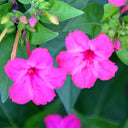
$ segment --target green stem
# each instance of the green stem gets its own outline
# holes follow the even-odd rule
[[[5,114],[9,122],[13,127],[14,128],[18,128],[18,127],[13,121],[8,113],[1,102],[0,101],[0,106]]]
[[[29,14],[32,9],[32,7],[28,9],[24,14],[25,15]]]

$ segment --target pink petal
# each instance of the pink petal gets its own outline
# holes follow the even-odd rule
[[[73,114],[66,116],[63,121],[61,125],[61,128],[81,128],[81,123],[79,119],[80,118],[78,118]]]
[[[8,98],[11,98],[13,102],[20,104],[24,104],[31,100],[32,100],[33,96],[31,85],[30,80],[28,76],[23,76],[20,80],[16,82],[10,87],[9,91],[10,97]]]
[[[119,69],[118,68],[115,64],[116,63],[114,63],[109,60],[103,60],[105,61],[100,61],[96,63],[95,61],[95,65],[98,73],[99,78],[102,80],[108,80],[115,76],[115,72]]]
[[[9,78],[13,80],[14,81],[18,80],[19,79],[26,73],[28,66],[26,60],[18,58],[16,58],[13,60],[8,61],[8,62],[5,66],[5,71]]]
[[[50,55],[47,49],[39,48],[35,48],[37,49],[33,50],[31,55],[28,59],[27,62],[33,67],[41,68],[45,67],[49,67],[47,66],[51,67],[53,64],[53,59]]]
[[[71,73],[75,72],[76,68],[78,68],[82,63],[83,59],[83,55],[81,53],[73,52],[75,53],[65,52],[64,51],[60,52],[61,53],[57,56],[56,61],[58,62],[58,66],[63,69],[69,74],[73,74]]]
[[[44,121],[46,124],[47,128],[61,128],[60,125],[60,124],[63,119],[60,115],[48,115],[44,120]],[[75,128],[75,127],[74,126],[74,128]]]
[[[107,1],[115,6],[119,7],[124,5],[127,1],[128,0],[109,0]]]
[[[89,40],[87,35],[84,35],[86,34],[80,31],[76,30],[74,32],[69,34],[66,38],[65,43],[66,41],[65,45],[66,43],[67,50],[71,51],[72,52],[73,52],[76,51],[74,52],[79,51],[83,51],[89,48],[88,42]]]
[[[89,66],[91,67],[86,67],[82,69],[81,69],[77,72],[74,74],[72,74],[72,79],[75,85],[83,89],[84,88],[91,88],[94,84],[97,78],[96,74],[97,75],[96,73],[95,75],[95,68],[94,70],[93,66]]]
[[[42,78],[41,80],[38,76],[35,75],[32,81],[33,96],[33,101],[36,105],[40,105],[40,104],[44,105],[48,103],[46,102],[51,102],[54,98],[56,95],[54,91],[55,90],[53,90],[48,87],[47,86],[45,82],[45,80],[44,82]]]
[[[46,86],[52,89],[63,87],[61,86],[63,85],[65,80],[66,80],[66,72],[64,70],[57,68],[47,68],[47,69],[39,71],[39,75],[41,80],[44,80]]]
[[[90,41],[91,50],[93,50],[97,56],[98,56],[104,59],[108,59],[112,54],[114,51],[114,47],[112,43],[112,40],[109,40],[109,37],[107,35],[99,34],[99,36],[94,39]]]
[[[35,14],[32,14],[31,18],[29,19],[29,23],[31,27],[34,27],[36,25],[37,21]]]

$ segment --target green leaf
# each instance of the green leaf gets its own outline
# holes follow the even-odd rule
[[[0,0],[0,5],[5,3],[9,1],[7,0]]]
[[[58,33],[50,31],[50,30],[44,27],[39,23],[37,23],[35,28],[36,30],[36,32],[31,33],[31,36],[30,40],[31,44],[38,45],[36,44],[40,44],[47,41],[52,39],[58,36]]]
[[[58,94],[61,100],[64,105],[65,109],[66,109],[67,113],[70,113],[73,108],[76,101],[80,93],[81,89],[75,86],[72,81],[71,78],[72,77],[68,75],[66,81],[65,81],[63,86],[59,89],[56,90],[56,91]]]
[[[127,120],[122,128],[128,128],[128,120]]]
[[[50,13],[56,16],[57,16],[58,20],[61,21],[69,19],[80,15],[83,14],[83,11],[76,9],[73,7],[72,7],[69,5],[65,3],[60,1],[52,0],[52,5],[49,11]],[[48,19],[45,15],[42,15],[40,20],[47,23],[50,23]]]
[[[114,5],[110,4],[105,4],[104,7],[104,15],[102,21],[102,22],[106,22],[107,21],[115,14],[119,13],[119,7],[115,7]]]
[[[80,30],[84,32],[93,36],[93,38],[97,36],[101,30],[101,21],[103,14],[103,6],[100,4],[94,3],[90,3],[92,4],[88,4],[85,8],[81,9],[85,12],[84,14],[69,21],[69,22],[65,27],[63,31],[74,31],[76,29]]]
[[[72,6],[76,8],[80,9],[84,8],[89,1],[90,0],[75,0],[75,1],[71,3],[71,7]]]
[[[23,4],[30,4],[31,2],[31,0],[17,0]]]
[[[12,3],[10,2],[0,5],[0,22],[4,14],[5,16],[10,10],[11,12],[12,7]]]
[[[124,47],[122,46],[120,51],[116,51],[116,53],[120,60],[127,65],[128,65],[128,47]]]
[[[119,123],[110,121],[103,118],[92,116],[85,116],[75,111],[74,113],[75,113],[77,117],[81,120],[82,126],[82,128],[119,128]]]

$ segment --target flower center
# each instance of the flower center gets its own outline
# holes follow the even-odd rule
[[[87,50],[83,52],[84,56],[83,61],[87,60],[88,62],[92,62],[95,56],[94,52],[91,50]]]
[[[35,68],[30,68],[29,70],[28,68],[28,72],[30,75],[34,75],[36,70]]]

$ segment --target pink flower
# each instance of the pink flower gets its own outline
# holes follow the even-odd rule
[[[74,114],[70,114],[72,115],[69,115],[63,118],[59,115],[48,115],[44,120],[44,121],[46,124],[47,128],[81,128],[81,124],[79,118],[77,118]]]
[[[66,78],[66,75],[64,70],[52,67],[53,63],[53,60],[48,52],[48,50],[46,49],[40,48],[36,48],[32,53],[28,60],[26,60],[19,58],[15,58],[14,60],[8,61],[8,62],[5,66],[5,71],[9,78],[13,80],[15,82],[14,83],[10,88],[9,90],[10,98],[12,98],[12,101],[19,104],[24,104],[31,100],[37,105],[41,104],[43,105],[47,103],[47,102],[51,102],[56,95],[54,91],[55,88],[60,88],[63,84],[63,83]]]
[[[59,67],[65,69],[67,73],[72,75],[72,79],[75,85],[81,88],[89,88],[93,86],[97,78],[99,78],[102,80],[108,80],[113,77],[114,77],[115,73],[118,69],[118,68],[114,63],[109,60],[109,58],[112,54],[114,50],[114,46],[113,46],[112,42],[107,35],[99,34],[100,35],[96,38],[92,40],[89,40],[87,36],[83,32],[76,30],[74,32],[69,34],[66,39],[66,43],[67,51],[63,51],[58,55],[56,60],[57,60]]]
[[[121,42],[119,41],[117,36],[115,36],[114,41],[114,46],[115,50],[120,51],[121,49]]]
[[[31,27],[34,27],[36,25],[37,21],[35,14],[32,14],[31,18],[29,19],[29,23]]]
[[[20,16],[20,22],[24,23],[22,24],[27,24],[28,21],[27,20],[26,16]]]
[[[127,1],[128,0],[108,0],[109,3],[114,5],[115,6],[119,7],[124,5]]]

